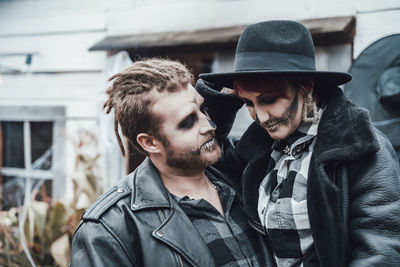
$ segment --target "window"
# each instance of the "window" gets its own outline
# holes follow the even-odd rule
[[[63,151],[64,141],[62,130],[65,125],[65,109],[62,107],[7,107],[1,106],[0,111],[0,205],[2,210],[7,210],[12,207],[16,207],[22,205],[25,199],[47,200],[62,196],[65,180],[64,176],[63,163],[61,157]]]

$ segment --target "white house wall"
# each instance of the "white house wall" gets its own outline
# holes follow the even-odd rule
[[[24,72],[29,70],[33,74],[1,74],[0,89],[0,106],[63,106],[66,110],[65,127],[64,131],[65,139],[65,146],[63,167],[66,171],[65,187],[61,188],[67,198],[71,198],[73,192],[71,179],[75,168],[75,148],[70,140],[77,138],[77,132],[83,129],[87,129],[96,134],[98,130],[99,95],[104,91],[106,79],[103,74],[106,56],[106,52],[89,52],[88,50],[93,44],[105,36],[106,28],[106,13],[110,6],[123,8],[125,1],[70,1],[39,0],[41,1],[1,1],[0,6],[0,62],[2,69],[6,67]],[[32,63],[29,67],[25,63],[26,53],[33,53]],[[7,54],[14,54],[14,56],[4,56]]]
[[[54,0],[13,0],[9,1],[0,1],[0,23],[2,27],[0,29],[0,36],[9,35],[18,35],[47,34],[69,32],[85,31],[89,32],[106,30],[107,24],[105,17],[108,11],[115,9],[128,9],[133,7],[133,0],[115,0],[111,1],[105,0],[87,0],[83,1],[79,0],[60,1]]]
[[[88,71],[94,71],[101,72],[104,67],[105,52],[97,52],[89,53],[88,50],[97,40],[104,37],[104,33],[100,32],[86,33],[79,32],[77,33],[25,36],[6,37],[0,38],[0,55],[3,53],[33,53],[32,63],[30,67],[30,71],[37,72],[65,72]],[[0,58],[1,64],[19,70],[25,70],[25,55],[20,56],[6,57]]]
[[[356,37],[354,41],[354,53],[353,57],[355,58],[368,46],[377,40],[389,35],[396,33],[400,33],[400,1],[396,1],[397,3],[397,8],[392,10],[390,9],[380,9],[378,12],[366,11],[358,14],[357,18],[356,31]]]
[[[171,1],[155,0],[136,0],[131,8],[109,10],[107,14],[107,36],[113,36],[157,32],[202,29],[239,25],[274,19],[289,19],[300,20],[339,16],[356,16],[356,34],[354,40],[353,58],[374,41],[390,34],[400,32],[400,0],[338,0],[334,1],[328,0],[306,0],[302,1],[288,0],[275,1],[269,0],[178,0]]]
[[[2,75],[2,83],[0,86],[0,102],[2,105],[7,104],[26,104],[30,102],[37,104],[42,102],[54,104],[53,101],[66,103],[78,101],[91,101],[95,100],[100,91],[99,88],[104,86],[102,73],[74,73],[72,74],[36,74],[14,75]],[[89,116],[96,116],[96,112],[92,110],[89,114],[79,111],[73,115],[86,117]]]
[[[183,0],[167,1],[149,0],[145,1],[137,0],[133,9],[117,10],[108,13],[108,35],[125,35],[135,33],[141,33],[203,29],[245,24],[274,19],[293,19],[297,20],[309,18],[350,15],[355,13],[355,9],[351,1],[339,0],[333,2],[329,0],[309,0],[305,1],[285,0],[277,1],[267,0],[249,0],[245,1],[231,0],[210,0],[206,1],[202,0],[190,1]]]

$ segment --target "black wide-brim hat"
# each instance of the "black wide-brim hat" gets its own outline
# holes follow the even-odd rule
[[[233,80],[240,78],[258,76],[263,76],[302,75],[314,78],[315,82],[319,84],[340,85],[350,81],[352,77],[349,73],[324,71],[317,71],[315,65],[315,60],[314,47],[311,35],[305,26],[295,21],[279,20],[274,21],[268,21],[250,25],[244,30],[239,39],[236,50],[233,72],[221,73],[212,73],[200,74],[200,78],[224,87],[233,88]]]

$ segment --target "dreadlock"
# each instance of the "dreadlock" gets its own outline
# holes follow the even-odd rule
[[[147,133],[158,137],[159,128],[161,123],[160,119],[151,113],[152,99],[147,95],[150,91],[155,90],[159,92],[166,90],[169,92],[175,92],[181,88],[193,83],[193,77],[185,65],[176,61],[164,59],[153,58],[136,62],[125,70],[110,77],[108,81],[113,81],[112,85],[106,90],[108,98],[103,107],[107,114],[114,108],[114,131],[123,156],[125,156],[125,150],[118,132],[118,125],[120,125],[123,134],[140,153],[147,154],[137,142],[136,138],[139,133]]]

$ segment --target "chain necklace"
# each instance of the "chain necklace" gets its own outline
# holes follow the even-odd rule
[[[217,186],[211,182],[209,178],[207,176],[207,179],[209,183],[214,189],[218,191]]]
[[[313,139],[313,138],[310,139],[306,141],[307,142],[302,143],[294,148],[292,152],[291,151],[290,146],[288,144],[283,148],[282,152],[287,155],[290,156],[294,156],[305,150],[311,143]]]

